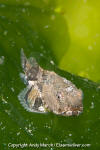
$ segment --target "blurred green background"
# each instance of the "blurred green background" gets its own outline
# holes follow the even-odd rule
[[[100,62],[99,64],[100,56],[99,48],[100,46],[100,9],[99,11],[100,1],[98,0],[94,1],[94,0],[46,0],[0,0],[0,149],[5,150],[12,148],[8,148],[8,143],[61,143],[70,144],[74,143],[81,144],[91,144],[90,149],[96,150],[100,148],[100,142],[99,144],[100,134],[100,113],[99,109],[100,105]],[[45,114],[39,114],[27,112],[21,105],[18,99],[18,95],[25,86],[19,77],[19,73],[22,72],[21,64],[20,59],[20,50],[23,48],[27,57],[34,56],[38,62],[44,69],[53,70],[60,75],[70,80],[75,83],[77,87],[82,89],[84,96],[83,98],[84,110],[83,114],[78,117],[68,117],[58,116],[51,113]],[[60,148],[54,147],[40,148],[37,149],[51,150],[55,150]],[[61,149],[74,149],[72,148],[65,148],[61,147]],[[84,147],[82,147],[77,149],[88,149]]]

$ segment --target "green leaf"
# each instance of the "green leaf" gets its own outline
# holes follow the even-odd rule
[[[30,144],[43,143],[50,144],[48,143],[57,144],[55,143],[70,144],[74,143],[81,144],[90,144],[90,148],[94,150],[100,147],[99,141],[100,137],[100,113],[99,109],[100,105],[100,84],[94,82],[85,78],[76,76],[81,75],[95,81],[100,80],[99,61],[99,30],[100,32],[98,19],[99,17],[99,2],[94,4],[94,0],[88,2],[76,0],[77,1],[69,0],[71,1],[59,0],[58,1],[52,0],[27,0],[29,1],[24,0],[20,1],[20,0],[13,1],[15,0],[0,0],[0,149],[7,149],[14,145],[8,144],[10,143],[14,144],[19,143],[24,144],[22,143]],[[23,47],[26,56],[34,56],[43,68],[49,70],[53,70],[60,75],[72,81],[78,88],[82,89],[83,93],[83,101],[84,109],[83,114],[77,117],[70,117],[58,116],[51,113],[45,114],[39,114],[28,112],[22,107],[18,99],[18,94],[25,86],[20,79],[19,74],[22,71],[20,59],[20,51]],[[60,149],[56,146],[48,146],[43,148],[39,146],[39,149]],[[94,69],[92,72],[91,68],[86,73],[86,69],[94,65]],[[21,145],[15,145],[18,147],[15,149],[22,149]],[[96,42],[97,46],[92,46],[93,42]],[[58,69],[58,67],[65,70],[65,71]],[[76,73],[78,75],[75,75],[70,73]],[[65,147],[66,150],[71,148]],[[89,19],[85,19],[87,15]],[[28,145],[25,149],[29,149]],[[97,34],[97,37],[94,36]],[[63,147],[60,148],[64,149]]]

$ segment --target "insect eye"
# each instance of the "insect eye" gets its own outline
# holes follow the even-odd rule
[[[57,95],[57,99],[59,99],[60,101],[61,97],[61,93],[57,93],[56,97]]]
[[[60,96],[58,94],[58,99],[60,99]]]

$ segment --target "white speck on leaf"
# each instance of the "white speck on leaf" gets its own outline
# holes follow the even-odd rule
[[[25,13],[26,11],[26,9],[24,8],[22,8],[22,12]]]
[[[93,109],[94,107],[94,102],[91,102],[91,104],[90,108]]]
[[[3,104],[7,104],[8,103],[2,96],[2,100]]]
[[[48,139],[46,136],[45,140],[47,141]]]
[[[2,8],[6,7],[6,5],[4,4],[0,4],[1,9]]]
[[[87,1],[87,0],[83,0],[85,4]]]
[[[0,59],[0,65],[4,63],[4,61],[5,57],[3,56],[1,56]]]
[[[54,65],[54,61],[52,60],[49,62],[53,65]]]
[[[29,6],[30,5],[30,1],[29,3],[28,1],[24,3],[25,6]]]
[[[3,33],[4,37],[5,36],[9,33],[8,32],[6,29]]]
[[[42,45],[39,47],[42,49],[44,49],[44,46]]]
[[[86,79],[82,79],[87,82],[88,82],[88,79],[84,78]]]
[[[96,35],[96,37],[99,37],[100,35],[98,32]]]
[[[69,135],[70,136],[72,136],[71,132]]]
[[[11,111],[9,110],[5,110],[5,111],[9,116],[11,113]]]
[[[5,128],[5,126],[0,129],[2,130],[6,129]]]
[[[11,91],[14,92],[14,88],[12,86]]]
[[[94,98],[96,96],[93,95],[92,97]]]
[[[100,89],[100,86],[98,86],[98,89]]]
[[[51,15],[51,20],[55,20],[55,15]]]
[[[40,52],[40,56],[43,56],[42,52],[41,54]]]
[[[0,122],[0,126],[4,123]]]
[[[29,129],[28,132],[31,133],[33,131]]]
[[[93,50],[93,48],[90,44],[88,47],[88,50]]]
[[[18,137],[20,134],[20,132],[18,132],[17,135]]]
[[[46,29],[50,27],[47,25],[43,27]]]

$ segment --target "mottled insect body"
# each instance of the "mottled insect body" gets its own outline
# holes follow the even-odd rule
[[[36,112],[45,113],[49,111],[52,111],[53,113],[62,115],[66,116],[79,115],[83,110],[82,98],[83,94],[81,90],[76,87],[72,82],[56,74],[55,72],[42,69],[38,64],[34,58],[32,57],[28,59],[25,56],[23,51],[21,51],[21,56],[22,66],[24,73],[24,74],[20,73],[21,78],[23,78],[27,86],[18,96],[20,101],[26,110],[33,112]]]

